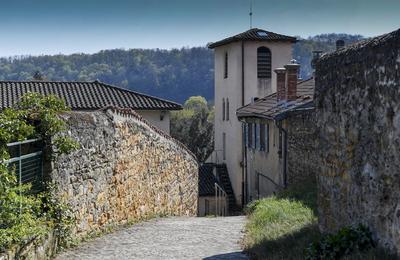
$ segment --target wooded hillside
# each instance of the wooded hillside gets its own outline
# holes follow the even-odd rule
[[[0,59],[0,80],[31,80],[37,70],[48,80],[76,80],[87,81],[97,79],[106,83],[112,84],[183,103],[191,96],[202,96],[209,100],[213,100],[214,90],[214,67],[213,52],[205,47],[195,47],[169,50],[151,49],[132,49],[128,50],[118,49],[100,51],[99,53],[90,54],[53,55],[13,57]],[[332,34],[323,34],[299,41],[294,48],[294,56],[301,64],[301,77],[308,78],[312,73],[310,65],[311,59],[311,51],[316,50],[329,51],[334,50],[336,40],[340,38],[345,40],[347,44],[362,39],[360,35]]]

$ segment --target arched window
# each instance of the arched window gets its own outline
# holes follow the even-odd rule
[[[225,98],[223,98],[222,101],[222,120],[225,121]]]
[[[265,47],[259,47],[257,50],[257,72],[258,78],[271,78],[271,53],[269,49]]]
[[[226,51],[224,59],[224,78],[227,78],[228,76],[228,54]]]

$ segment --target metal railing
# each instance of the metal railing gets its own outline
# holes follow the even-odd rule
[[[284,187],[275,182],[273,179],[259,172],[256,172],[257,180],[257,186],[256,184],[257,190],[257,199],[260,199],[260,177],[261,177],[271,183],[279,189],[277,190],[280,190],[284,188]]]
[[[39,192],[43,190],[43,153],[42,148],[41,139],[32,139],[24,141],[9,143],[7,146],[11,154],[11,158],[3,163],[7,164],[10,170],[14,170],[17,175],[17,179],[20,185],[22,184],[31,183],[32,187],[31,192],[35,193]]]
[[[226,216],[227,210],[227,195],[223,188],[216,183],[215,184],[215,216]]]

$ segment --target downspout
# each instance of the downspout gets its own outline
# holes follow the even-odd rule
[[[245,196],[247,196],[247,153],[245,145],[244,133],[245,133],[244,129],[244,125],[242,122],[242,156],[243,160],[242,167],[242,207],[244,207],[245,203]],[[244,79],[245,75],[244,70],[244,41],[241,41],[241,63],[242,77],[241,96],[242,94],[241,102],[242,108],[245,104],[245,83]]]
[[[283,179],[283,184],[284,188],[287,188],[287,142],[287,130],[282,127],[282,121],[275,121],[276,125],[278,128],[283,134],[283,167],[282,171]],[[282,142],[282,140],[279,141]]]

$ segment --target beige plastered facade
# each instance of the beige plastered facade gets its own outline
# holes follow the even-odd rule
[[[212,160],[217,163],[226,163],[238,206],[242,204],[243,184],[243,159],[244,153],[243,145],[242,124],[237,118],[235,114],[236,110],[240,107],[251,102],[256,97],[260,98],[272,93],[276,92],[276,75],[272,70],[271,75],[271,79],[258,79],[257,74],[257,49],[260,47],[267,47],[271,52],[271,69],[282,67],[292,59],[292,43],[288,42],[247,41],[243,42],[235,42],[214,48],[215,54],[215,151]],[[226,104],[229,99],[229,120],[223,120],[223,98]],[[242,43],[244,52],[243,56],[244,58],[244,103],[242,99]],[[226,52],[228,55],[228,77],[224,79],[225,56]],[[260,159],[265,155],[255,152],[253,156]],[[253,186],[248,186],[249,194],[252,192]],[[225,136],[225,150],[223,143],[223,136]],[[264,167],[256,164],[255,168]]]
[[[154,110],[137,110],[136,112],[139,114],[150,123],[160,129],[164,131],[165,133],[170,134],[170,112],[168,111]]]

